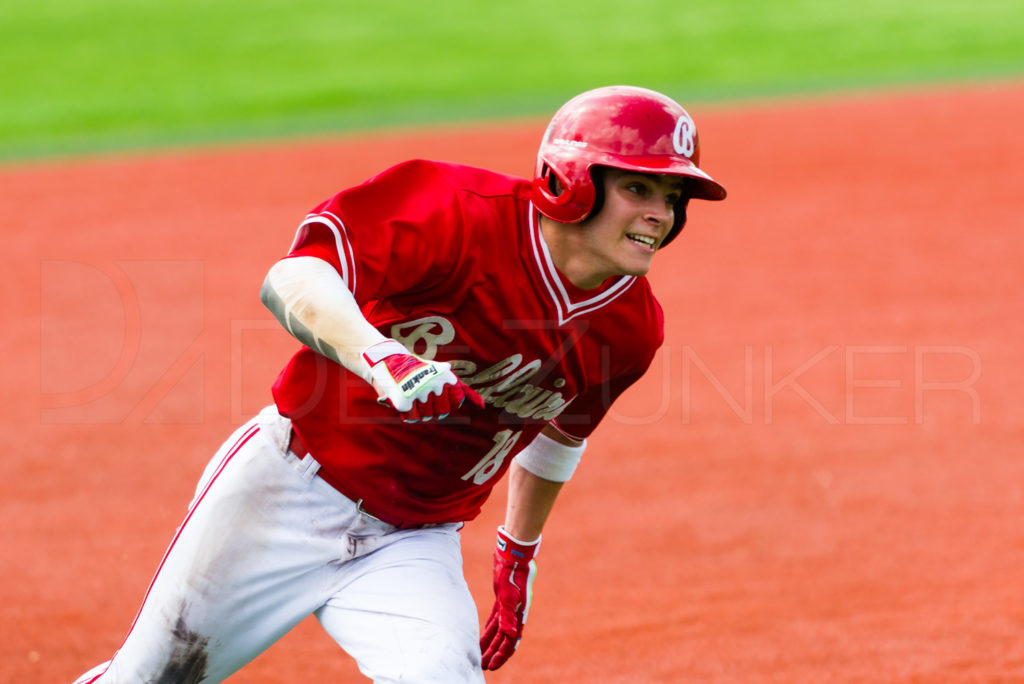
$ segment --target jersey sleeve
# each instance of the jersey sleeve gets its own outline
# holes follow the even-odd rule
[[[588,438],[605,416],[612,405],[624,391],[642,377],[642,371],[616,377],[605,383],[591,389],[574,399],[566,411],[552,421],[553,427],[566,436],[581,441]]]
[[[288,256],[314,256],[332,264],[360,304],[435,287],[452,277],[455,264],[463,248],[464,223],[459,194],[429,161],[413,160],[390,168],[360,185],[343,191],[314,208],[299,226]]]

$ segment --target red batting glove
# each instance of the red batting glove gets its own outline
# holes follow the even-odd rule
[[[366,348],[361,355],[369,367],[373,385],[378,390],[378,402],[389,404],[399,412],[405,422],[412,423],[434,419],[441,420],[460,408],[467,399],[478,408],[483,408],[484,402],[478,393],[463,383],[455,376],[447,362],[430,361],[411,354],[405,346],[392,338]]]
[[[496,670],[504,664],[516,649],[521,639],[531,600],[533,580],[536,572],[536,564],[533,559],[539,547],[540,538],[532,542],[523,542],[511,537],[501,525],[498,529],[497,544],[494,554],[494,591],[496,598],[494,606],[484,628],[480,642],[483,670]]]

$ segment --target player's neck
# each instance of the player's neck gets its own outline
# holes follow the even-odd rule
[[[608,278],[617,274],[603,272],[596,269],[585,256],[586,252],[578,248],[579,226],[572,224],[561,224],[541,215],[540,220],[541,236],[545,243],[554,265],[563,276],[573,285],[582,290],[598,289]]]

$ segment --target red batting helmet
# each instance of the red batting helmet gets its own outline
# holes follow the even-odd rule
[[[668,244],[680,231],[685,221],[686,204],[690,198],[721,200],[727,195],[725,189],[699,168],[700,147],[695,124],[684,108],[669,97],[648,89],[629,86],[610,86],[584,92],[569,101],[556,112],[547,129],[540,146],[532,189],[532,200],[541,214],[563,223],[579,223],[599,209],[599,192],[591,172],[596,165],[640,172],[675,175],[688,178],[683,197],[675,206],[675,224],[661,245]]]

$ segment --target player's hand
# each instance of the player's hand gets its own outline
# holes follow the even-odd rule
[[[536,571],[536,565],[533,559],[539,546],[540,538],[532,542],[522,542],[510,536],[503,527],[499,527],[494,558],[494,583],[495,603],[481,636],[482,670],[496,670],[504,664],[516,649],[521,638],[531,599],[533,581]]]
[[[410,353],[407,348],[396,340],[390,339],[367,347],[362,353],[362,358],[369,365],[373,385],[378,393],[378,401],[383,404],[389,404],[399,412],[405,422],[413,423],[435,419],[441,420],[460,408],[467,399],[478,408],[483,408],[484,402],[478,393],[463,383],[455,376],[447,362],[428,361]]]

